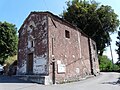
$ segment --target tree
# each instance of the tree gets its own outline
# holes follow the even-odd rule
[[[111,71],[112,69],[112,63],[108,57],[104,55],[103,56],[99,56],[100,68],[101,71]]]
[[[119,41],[116,41],[116,45],[118,48],[116,51],[118,55],[118,62],[116,63],[120,63],[120,35],[120,31],[118,31],[118,37],[117,38]]]
[[[90,1],[82,0],[71,0],[73,1],[68,1],[67,4],[67,9],[63,11],[63,13],[62,17],[66,20],[73,24],[74,24],[79,28],[86,34],[94,40],[95,40],[97,45],[97,49],[99,53],[99,55],[102,55],[105,48],[106,47],[110,44],[111,38],[110,39],[110,34],[116,31],[116,30],[119,25],[119,20],[117,19],[118,15],[114,13],[114,10],[110,7],[112,6],[105,5],[107,6],[101,5],[100,7],[100,4],[94,1],[88,2]]]
[[[119,68],[119,73],[120,71],[120,60],[119,60],[115,63]]]
[[[105,55],[101,56],[99,54],[99,61],[100,65],[99,63],[100,69],[100,71],[118,71],[120,69],[118,65],[116,64],[112,64],[112,61],[106,56]],[[113,67],[113,65],[114,65],[114,66]]]
[[[17,40],[18,42],[17,33],[17,27],[16,29],[15,25],[5,22],[1,23],[3,22],[0,22],[0,64],[3,64],[5,60],[8,56],[12,56],[16,54],[17,52]]]
[[[118,55],[118,62],[117,60],[116,65],[118,65],[119,66],[119,70],[120,70],[120,31],[118,31],[118,36],[117,37],[118,41],[116,41],[116,45],[118,48],[116,51]]]

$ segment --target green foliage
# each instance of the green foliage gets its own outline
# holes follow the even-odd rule
[[[113,69],[113,71],[120,71],[120,67],[118,65],[114,64]]]
[[[16,55],[17,51],[17,45],[18,41],[17,32],[17,27],[16,29],[15,25],[5,22],[1,23],[3,22],[0,22],[0,64],[3,64],[5,60],[8,56],[11,56]]]
[[[110,7],[112,6],[105,5],[107,6],[101,5],[100,7],[99,3],[98,3],[94,1],[90,2],[85,0],[72,0],[67,2],[67,6],[68,6],[66,10],[63,11],[63,15],[62,17],[66,20],[73,24],[77,25],[77,27],[78,27],[85,33],[89,36],[96,41],[97,47],[98,52],[101,52],[98,54],[102,55],[103,52],[105,47],[106,47],[110,44],[109,42],[111,41],[110,34],[111,33],[115,32],[117,27],[119,26],[119,20],[117,19],[118,15],[114,13],[114,10]]]
[[[119,68],[119,73],[120,71],[120,61],[119,59],[116,63],[116,64]]]
[[[104,56],[99,56],[100,70],[101,71],[116,71],[120,70],[119,66],[115,64],[112,64],[112,62],[107,56],[103,55]]]
[[[116,65],[118,65],[119,67],[120,68],[120,31],[118,31],[118,37],[117,37],[118,41],[116,41],[116,45],[118,48],[116,51],[118,55],[118,61],[116,62]],[[120,69],[119,70],[120,70]]]
[[[118,31],[118,37],[117,37],[118,41],[116,41],[116,45],[118,48],[116,51],[118,55],[118,62],[120,62],[120,31]],[[120,64],[120,63],[119,64]]]
[[[7,56],[9,57],[5,60],[5,64],[11,65],[16,59],[17,61],[17,55],[13,55],[15,56]]]

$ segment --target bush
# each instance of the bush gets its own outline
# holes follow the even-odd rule
[[[114,64],[112,64],[112,62],[107,56],[103,55],[104,56],[99,56],[99,62],[100,66],[99,64],[100,68],[100,71],[108,71],[106,72],[113,71],[119,71],[120,69],[118,65]]]

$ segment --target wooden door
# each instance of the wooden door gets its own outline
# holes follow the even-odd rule
[[[28,58],[27,67],[27,73],[29,74],[33,74],[33,53],[29,53],[31,54],[28,54]]]

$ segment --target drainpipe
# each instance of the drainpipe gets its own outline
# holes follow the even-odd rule
[[[54,51],[54,38],[52,38],[52,79],[54,85],[55,83],[55,64]]]
[[[52,78],[53,84],[55,84],[55,59],[53,57],[52,62],[52,70],[53,68],[52,75],[53,73]]]

